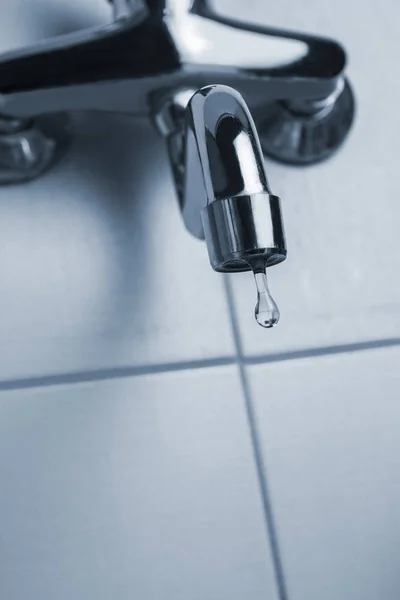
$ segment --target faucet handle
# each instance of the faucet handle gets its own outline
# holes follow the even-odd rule
[[[314,164],[325,160],[334,154],[342,145],[351,129],[355,114],[355,101],[352,88],[347,78],[343,78],[338,81],[337,89],[328,97],[318,100],[302,100],[288,101],[282,100],[268,105],[258,119],[259,132],[263,149],[265,155],[281,163],[303,166]]]
[[[68,114],[55,114],[43,115],[33,119],[21,119],[0,117],[0,184],[18,183],[34,179],[58,161],[69,147],[72,135],[71,123]]]

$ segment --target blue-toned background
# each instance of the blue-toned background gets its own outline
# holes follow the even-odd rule
[[[346,144],[330,162],[304,170],[267,163],[272,190],[282,198],[289,254],[286,263],[270,271],[271,290],[281,309],[281,323],[272,331],[261,330],[254,321],[255,288],[249,273],[226,277],[211,271],[205,246],[185,230],[174,191],[164,143],[149,124],[119,115],[74,114],[76,135],[70,153],[51,171],[33,183],[0,189],[0,599],[11,600],[391,600],[400,597],[400,336],[399,233],[400,229],[399,116],[399,5],[394,1],[215,0],[220,10],[241,18],[338,38],[349,52],[349,74],[358,100],[357,122]],[[105,0],[3,0],[0,7],[0,51],[8,51],[50,36],[110,21],[110,8]]]

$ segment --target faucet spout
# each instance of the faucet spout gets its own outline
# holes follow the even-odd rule
[[[215,271],[229,273],[253,270],[257,289],[256,320],[261,326],[267,328],[273,327],[279,320],[279,310],[269,291],[265,269],[286,259],[286,246],[280,202],[279,198],[271,193],[264,165],[262,150],[254,122],[245,101],[237,91],[224,85],[211,85],[194,92],[188,89],[177,93],[155,116],[158,127],[167,138],[173,174],[185,224],[189,231],[197,237],[206,241],[211,266]]]
[[[192,135],[187,136],[187,144],[196,144],[202,169],[208,204],[214,201],[228,197],[245,195],[261,192],[270,192],[262,158],[262,151],[253,120],[241,95],[234,89],[221,85],[202,88],[194,94],[189,102],[187,110],[188,115],[187,126]],[[189,160],[185,165],[190,187],[190,172],[192,166]],[[190,152],[187,160],[194,155]],[[185,192],[190,195],[190,189]]]
[[[181,196],[182,213],[187,227],[194,234],[205,238],[211,265],[215,271],[233,272],[262,269],[282,261],[286,258],[286,246],[279,198],[271,193],[265,170],[262,151],[255,125],[249,110],[242,96],[234,89],[220,84],[199,89],[191,98],[186,108],[184,152],[184,177]]]

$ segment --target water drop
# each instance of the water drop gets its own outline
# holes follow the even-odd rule
[[[255,317],[259,325],[265,328],[273,328],[278,322],[280,317],[280,313],[277,305],[271,295],[269,291],[266,273],[263,271],[258,270],[253,272],[257,288],[257,302],[255,308]]]

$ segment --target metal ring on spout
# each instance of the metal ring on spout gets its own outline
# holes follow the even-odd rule
[[[285,239],[279,198],[271,193],[265,169],[263,156],[256,128],[249,110],[242,96],[235,90],[226,86],[215,85],[200,89],[191,97],[186,111],[185,184],[183,190],[183,215],[191,231],[201,230],[204,234],[212,267],[215,271],[229,272],[246,271],[252,268],[257,257],[263,260],[265,267],[284,261],[286,254]]]
[[[286,259],[285,237],[280,207],[280,200],[277,196],[266,193],[259,193],[246,196],[238,196],[214,201],[205,207],[202,211],[203,226],[211,265],[214,270],[220,272],[239,272],[251,270],[255,260],[262,258],[266,266],[273,266]]]

